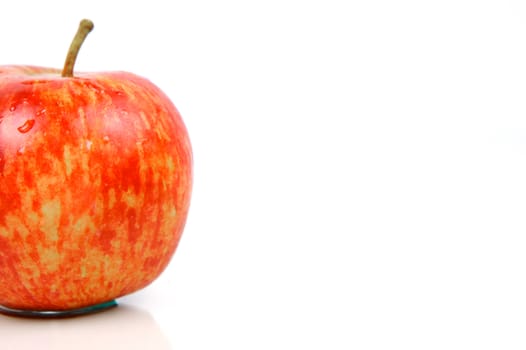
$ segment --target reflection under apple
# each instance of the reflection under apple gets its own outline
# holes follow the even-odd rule
[[[112,349],[142,350],[146,349],[159,350],[166,350],[171,349],[170,343],[152,316],[144,310],[120,304],[119,307],[96,314],[72,318],[47,320],[19,318],[0,315],[0,342],[2,350],[32,350],[36,348],[57,350]]]

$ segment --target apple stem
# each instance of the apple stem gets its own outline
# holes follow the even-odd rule
[[[94,25],[92,21],[87,19],[84,19],[80,22],[78,30],[70,45],[68,52],[62,72],[62,77],[73,77],[73,71],[74,67],[77,57],[79,51],[88,34],[92,31]]]

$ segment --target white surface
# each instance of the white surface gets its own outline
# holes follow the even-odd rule
[[[520,0],[370,1],[125,1],[44,2],[34,0],[3,3],[0,20],[1,63],[31,64],[60,67],[79,20],[88,16],[96,25],[80,54],[77,70],[128,70],[149,78],[171,96],[186,120],[195,152],[195,189],[189,220],[177,253],[164,275],[148,288],[120,301],[124,307],[96,317],[39,323],[0,317],[1,349],[72,349],[115,349],[120,342],[125,349],[523,349],[526,345],[526,90],[526,6]]]

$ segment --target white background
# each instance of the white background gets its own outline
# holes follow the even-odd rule
[[[0,64],[26,64],[61,67],[70,41],[81,18],[90,18],[96,23],[79,56],[77,71],[127,70],[149,78],[171,97],[184,117],[193,143],[195,159],[195,186],[190,216],[180,246],[166,272],[148,288],[120,300],[121,307],[103,314],[62,321],[31,321],[0,317],[0,343],[1,349],[524,349],[526,343],[526,6],[521,0],[364,1],[310,0],[222,1],[19,1],[4,2],[0,12]]]

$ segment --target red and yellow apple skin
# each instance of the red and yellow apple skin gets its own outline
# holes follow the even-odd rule
[[[175,251],[184,227],[189,207],[192,182],[192,152],[186,128],[176,108],[162,91],[145,79],[126,72],[77,73],[71,78],[60,77],[60,70],[30,66],[0,66],[0,305],[14,309],[33,310],[67,310],[99,304],[141,289],[153,281],[164,270]]]

